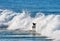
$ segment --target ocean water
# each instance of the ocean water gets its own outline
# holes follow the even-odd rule
[[[4,30],[0,31],[0,41],[52,41],[52,39],[47,39],[47,37],[46,36],[42,36],[38,37],[38,36],[32,34],[28,34],[24,32],[20,32],[18,33],[14,31],[5,30],[3,31]]]
[[[60,36],[59,38],[60,34],[60,0],[0,0],[0,41],[60,41]],[[34,36],[29,33],[23,32],[23,31],[27,31],[32,30],[32,24],[33,22],[36,23],[36,32],[42,35],[39,37]],[[21,32],[22,31],[22,34]],[[48,38],[45,38],[46,37]]]
[[[33,13],[41,12],[52,13],[52,12],[55,13],[59,13],[60,11],[60,0],[0,0],[0,8],[3,9],[7,9],[12,10],[16,12],[21,12],[23,10],[27,10]]]

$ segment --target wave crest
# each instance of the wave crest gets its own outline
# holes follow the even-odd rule
[[[42,34],[43,35],[44,35],[55,38],[57,39],[55,40],[60,40],[60,39],[59,39],[60,37],[59,36],[60,34],[60,15],[50,14],[52,15],[46,15],[43,13],[38,12],[34,18],[30,16],[30,14],[24,11],[21,13],[17,13],[10,10],[6,10],[8,9],[4,10],[0,10],[1,11],[3,12],[0,12],[0,25],[1,29],[3,26],[7,26],[8,31],[9,30],[14,30],[18,29],[22,30],[20,29],[25,30],[31,30],[32,29],[31,26],[32,28],[32,23],[35,22],[36,24],[36,30],[37,32]],[[59,37],[58,39],[57,37]]]

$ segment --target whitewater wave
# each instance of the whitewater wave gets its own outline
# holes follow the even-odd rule
[[[54,41],[60,41],[60,36],[59,38],[60,34],[60,15],[50,14],[51,15],[46,15],[43,13],[38,12],[35,17],[31,17],[30,14],[30,13],[23,11],[22,13],[18,13],[10,10],[4,9],[6,10],[1,10],[0,8],[0,26],[1,28],[5,26],[6,26],[8,30],[14,30],[18,29],[23,30],[32,30],[32,24],[33,22],[36,23],[36,32],[41,33],[41,34],[55,39]]]

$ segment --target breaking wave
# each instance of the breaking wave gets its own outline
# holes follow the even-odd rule
[[[51,15],[46,15],[43,13],[38,12],[35,17],[31,17],[29,12],[27,12],[23,11],[22,13],[18,13],[10,10],[5,9],[5,10],[0,9],[0,27],[2,28],[3,27],[7,27],[8,30],[14,30],[18,29],[23,30],[31,30],[32,29],[31,26],[32,28],[32,23],[35,22],[36,24],[36,30],[38,33],[42,33],[41,34],[55,39],[55,41],[60,41],[60,36],[59,38],[60,34],[60,15],[50,14]]]

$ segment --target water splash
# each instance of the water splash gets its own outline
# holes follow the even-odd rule
[[[24,11],[21,13],[17,13],[10,10],[5,9],[7,10],[2,10],[2,12],[0,14],[0,27],[2,27],[4,26],[2,25],[7,26],[9,27],[6,29],[10,30],[14,30],[18,29],[23,30],[31,30],[32,29],[31,26],[32,28],[32,23],[35,22],[36,24],[36,30],[37,32],[42,34],[43,35],[53,38],[55,38],[55,41],[60,41],[60,36],[59,38],[60,34],[60,15],[53,15],[55,14],[48,15],[44,15],[44,13],[42,13],[38,12],[34,18],[30,16],[30,14]]]

